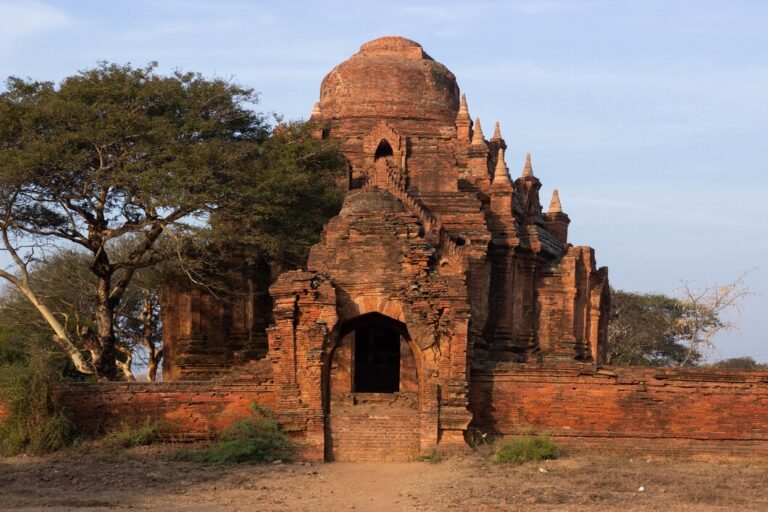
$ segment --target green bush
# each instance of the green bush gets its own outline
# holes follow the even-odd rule
[[[526,433],[524,435],[499,441],[496,446],[495,455],[495,462],[502,463],[511,463],[520,464],[526,461],[535,461],[555,459],[561,454],[560,448],[552,441],[548,435],[542,434],[535,435],[531,433]]]
[[[124,425],[122,429],[117,431],[108,433],[102,441],[106,446],[126,448],[149,445],[163,441],[169,432],[169,427],[167,423],[163,421],[151,420],[148,418],[141,424],[137,426]]]
[[[61,404],[55,387],[59,380],[59,373],[49,358],[38,354],[26,361],[0,365],[0,383],[6,415],[0,423],[0,454],[7,456],[25,453],[32,455],[39,455],[58,450],[71,444],[75,436],[74,425]]]
[[[223,432],[217,442],[208,447],[190,451],[181,454],[181,458],[211,464],[249,463],[254,464],[267,463],[279,460],[291,460],[293,453],[293,442],[283,433],[273,415],[272,411],[257,404],[252,404],[252,412],[250,417],[237,423],[232,427]]]

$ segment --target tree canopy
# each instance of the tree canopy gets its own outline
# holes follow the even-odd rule
[[[136,274],[174,256],[190,256],[189,246],[206,246],[200,254],[210,257],[213,246],[225,260],[230,241],[239,236],[248,257],[301,257],[339,201],[333,175],[342,159],[333,142],[311,138],[311,129],[301,124],[283,124],[273,131],[266,116],[254,111],[258,99],[253,91],[220,79],[207,79],[198,74],[177,72],[165,77],[158,74],[154,62],[142,68],[104,63],[66,78],[59,85],[9,77],[6,92],[0,94],[0,231],[3,247],[15,264],[9,269],[0,270],[0,275],[24,296],[55,333],[53,341],[67,353],[79,371],[112,380],[117,374],[117,317]],[[86,316],[74,331],[31,273],[61,251],[77,251],[78,269],[89,272],[90,302],[79,312]]]
[[[733,281],[725,284],[718,284],[697,288],[684,281],[678,298],[657,294],[643,294],[617,290],[611,290],[611,312],[608,330],[608,340],[606,363],[614,365],[674,366],[688,366],[702,363],[707,355],[712,356],[716,354],[714,342],[717,335],[735,328],[735,324],[723,318],[726,313],[740,310],[741,301],[751,293],[745,282],[745,273]],[[744,365],[749,363],[735,358],[733,365]]]

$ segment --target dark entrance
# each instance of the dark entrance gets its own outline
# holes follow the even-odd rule
[[[398,331],[386,325],[378,324],[369,324],[355,330],[354,369],[355,392],[384,393],[393,393],[399,391],[400,364],[400,335]]]

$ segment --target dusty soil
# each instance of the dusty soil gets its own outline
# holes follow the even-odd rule
[[[170,447],[148,447],[121,451],[70,451],[42,458],[24,457],[0,459],[0,510],[99,511],[103,510],[232,511],[499,511],[503,510],[566,511],[596,510],[685,511],[768,510],[768,461],[744,460],[716,461],[652,460],[604,455],[574,455],[555,461],[514,466],[494,464],[476,454],[451,457],[441,462],[379,463],[282,464],[263,466],[207,466],[169,459]]]

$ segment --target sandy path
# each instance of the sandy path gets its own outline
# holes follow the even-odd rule
[[[517,466],[495,465],[475,455],[452,458],[442,462],[296,464],[214,467],[169,460],[167,446],[126,451],[86,453],[73,451],[43,458],[23,458],[0,459],[0,510],[27,511],[35,510],[66,511],[162,510],[178,512],[209,511],[493,511],[510,510],[567,511],[596,510],[689,511],[768,510],[768,461],[704,461],[646,460],[617,457],[577,455],[546,463]]]

